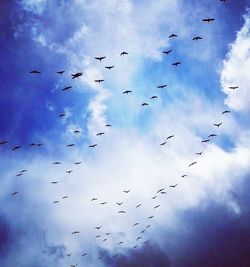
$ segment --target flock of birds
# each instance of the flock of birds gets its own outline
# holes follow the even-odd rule
[[[145,218],[144,227],[138,231],[138,236],[133,240],[134,244],[132,248],[135,249],[141,245],[145,245],[149,244],[150,240],[144,237],[151,226],[153,222],[151,222],[155,215],[153,214]],[[112,234],[111,232],[107,232],[102,225],[98,225],[93,228],[97,231],[95,238],[103,242],[108,242],[109,238]],[[158,196],[167,194],[167,190],[165,188],[161,188],[157,190],[151,200],[155,200]],[[122,214],[126,214],[126,210],[121,208],[124,206],[124,202],[115,202],[119,209],[116,213]],[[206,143],[212,141],[218,134],[213,133],[208,135],[206,139],[202,140],[201,139],[201,143]],[[72,79],[77,79],[84,75],[82,72],[72,73],[71,76]],[[160,147],[166,145],[169,140],[174,138],[174,135],[169,135],[164,142],[160,143]],[[29,170],[23,169],[16,174],[17,177],[22,176]],[[21,149],[22,145],[17,145],[10,148],[13,152]],[[206,18],[201,21],[209,23],[216,21],[214,18]],[[33,147],[39,147],[43,145],[42,143],[31,143],[30,146]],[[101,62],[106,59],[105,55],[100,57],[95,57],[95,59]],[[36,75],[41,74],[41,71],[37,70],[33,70],[29,73]],[[190,168],[199,162],[197,161],[193,161],[188,164],[187,167]],[[130,226],[135,227],[139,227],[143,222],[135,222]],[[214,127],[218,128],[222,125],[222,121],[213,124]],[[160,208],[161,204],[153,204],[152,210]],[[0,146],[7,145],[8,141],[5,140],[0,141]],[[197,41],[204,39],[199,36],[195,36],[192,40]],[[111,71],[116,65],[111,65],[109,66],[105,66],[105,68]],[[67,86],[62,89],[62,91],[66,91],[70,90],[73,86]],[[162,84],[156,87],[160,89],[166,88],[167,84]],[[178,183],[167,186],[172,189],[175,189],[178,185]],[[92,202],[98,202],[98,198],[96,196],[89,200]],[[75,235],[80,234],[80,230],[75,230],[70,234]],[[231,112],[230,110],[224,110],[221,114],[222,116]],[[172,49],[166,51],[162,51],[163,54],[167,55],[171,53]],[[131,192],[131,188],[127,190],[123,190],[123,194],[128,194]],[[128,52],[124,51],[119,54],[122,56],[128,56]],[[104,82],[104,79],[97,79],[93,82],[100,83]],[[176,67],[182,63],[178,61],[171,64]],[[179,37],[175,34],[170,34],[169,39]],[[72,134],[78,134],[81,132],[79,129],[75,129]],[[97,136],[101,136],[106,133],[104,131],[96,133]],[[52,165],[61,165],[63,162],[55,161]],[[229,89],[233,90],[238,89],[238,86],[230,86]],[[140,208],[144,204],[138,203],[135,207],[136,209]],[[89,253],[84,251],[81,255],[82,257],[86,257]],[[200,156],[204,153],[204,149],[203,151],[196,152],[196,155]],[[125,94],[129,94],[133,92],[131,90],[127,90],[122,93]],[[63,113],[58,115],[59,118],[63,118],[67,115]],[[68,174],[70,174],[74,171],[72,169],[64,171]],[[120,240],[117,244],[117,246],[122,245],[125,241]],[[57,74],[62,75],[66,72],[62,70],[57,72]],[[92,144],[88,146],[91,148],[95,148],[98,144]],[[99,203],[102,206],[107,204],[107,201],[103,201]],[[73,163],[76,165],[80,165],[83,161],[78,161]],[[181,178],[184,178],[188,176],[186,173],[182,173]],[[156,99],[159,97],[157,95],[153,95],[150,99]],[[150,105],[145,102],[140,105],[143,107]],[[18,191],[14,191],[12,194],[13,197],[19,193]],[[73,143],[67,145],[67,147],[73,147],[76,145]],[[59,183],[58,181],[50,181],[54,185]],[[60,200],[56,200],[51,203],[56,204],[60,202]],[[70,267],[75,267],[80,264],[71,264]],[[68,253],[64,256],[71,257],[72,253]],[[111,127],[111,124],[106,124],[105,127],[107,128]],[[66,195],[61,198],[66,199],[70,197]],[[111,255],[115,257],[119,256],[119,253]],[[102,260],[102,256],[98,256],[98,259]],[[224,2],[227,0],[219,0]],[[101,235],[101,230],[103,232]]]

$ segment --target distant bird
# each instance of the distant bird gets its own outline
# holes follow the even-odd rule
[[[198,155],[202,155],[203,151],[199,152],[195,153]]]
[[[102,227],[103,226],[98,226],[94,228],[98,230],[101,229]]]
[[[97,146],[97,144],[92,144],[94,145],[89,145],[90,148],[93,148]]]
[[[1,140],[0,145],[3,145],[8,143],[8,141],[2,141]]]
[[[162,146],[163,146],[168,142],[164,142],[159,145]]]
[[[161,191],[160,194],[168,194],[164,191]]]
[[[120,254],[118,253],[116,254],[114,254],[113,257],[116,257]]]
[[[54,165],[58,165],[62,163],[57,161],[53,163]]]
[[[53,204],[59,203],[59,201],[54,201]]]
[[[57,74],[61,74],[61,75],[66,71],[57,71]]]
[[[240,88],[237,86],[230,86],[229,89],[234,90]]]
[[[101,202],[100,205],[104,205],[108,203],[106,202]]]
[[[158,190],[157,193],[159,193],[165,189],[163,188],[162,188]]]
[[[189,176],[185,174],[181,176],[183,178]]]
[[[54,181],[52,181],[51,184],[58,184],[60,182]]]
[[[107,234],[107,236],[111,234],[112,233],[105,233],[106,236]]]
[[[188,167],[190,167],[196,164],[197,164],[197,162],[193,162],[189,164]]]
[[[148,105],[148,103],[145,103],[145,102],[140,105],[143,106],[143,107]]]
[[[107,238],[106,238],[102,240],[103,242],[107,241]]]
[[[75,130],[72,132],[76,134],[80,133],[80,130]]]
[[[68,144],[67,147],[71,147],[75,146],[75,144]]]
[[[37,70],[33,70],[29,72],[32,74],[40,74],[41,72]]]
[[[178,36],[176,34],[172,34],[167,38],[174,38]]]
[[[84,253],[80,256],[84,256],[88,255],[88,253]]]
[[[143,237],[140,236],[136,238],[136,242],[137,241]]]
[[[63,196],[62,199],[67,199],[69,197],[67,196]]]
[[[158,97],[154,95],[154,96],[151,97],[151,99],[157,99]]]
[[[158,85],[157,88],[161,88],[162,89],[166,87],[167,85],[168,84],[164,84],[162,85]]]
[[[144,245],[149,243],[149,240],[148,240],[144,242]]]
[[[117,202],[116,204],[120,206],[121,204],[122,206],[123,202]]]
[[[214,126],[219,127],[222,125],[222,121],[221,123],[215,124],[213,124]]]
[[[201,141],[203,143],[205,143],[210,141],[210,139],[206,139]]]
[[[16,146],[12,148],[12,152],[13,151],[17,150],[21,148],[21,146]]]
[[[106,124],[105,127],[111,127],[111,124]]]
[[[118,213],[124,213],[122,214],[127,213],[125,211],[121,210],[122,211],[118,211]]]
[[[171,135],[166,138],[169,139],[170,139],[174,137],[174,135]]]
[[[231,113],[231,111],[227,110],[226,110],[222,112],[222,115],[227,113]]]
[[[65,172],[69,174],[72,173],[73,171],[74,170],[69,170]]]
[[[23,173],[18,173],[16,176],[18,177],[23,175]]]
[[[216,137],[218,135],[214,134],[210,134],[208,137],[208,138],[212,137]]]
[[[79,72],[77,73],[71,74],[72,78],[73,79],[77,78],[83,75],[83,73]]]
[[[122,52],[121,52],[120,56],[121,54],[121,56],[128,55],[128,53],[124,51]]]
[[[170,54],[168,53],[172,52],[172,48],[171,50],[163,51],[162,52],[162,53],[166,54]]]
[[[151,219],[155,216],[150,216],[146,219]]]
[[[65,114],[61,114],[57,117],[61,118],[67,116]]]
[[[155,205],[153,209],[155,209],[159,207],[160,207],[160,205],[156,205],[156,207]]]
[[[132,92],[131,90],[127,90],[122,93],[124,94],[128,94]]]
[[[16,192],[13,192],[12,195],[13,196],[17,194],[18,194],[17,190]]]
[[[24,169],[19,172],[22,173],[29,171],[25,169]]]
[[[121,241],[117,244],[119,245],[124,243],[125,242]]]
[[[136,223],[132,226],[136,226],[140,224],[139,223]]]
[[[179,184],[174,184],[176,185],[171,185],[168,187],[174,188]]]
[[[104,79],[98,79],[93,81],[99,83],[104,82]]]
[[[213,18],[206,18],[201,20],[204,22],[207,22],[208,23],[216,20]]]
[[[96,201],[98,199],[96,198],[92,198],[91,201]]]
[[[148,228],[152,225],[147,225],[146,228]]]
[[[101,62],[104,58],[105,60],[106,56],[101,56],[103,57],[95,57],[95,59],[99,60]]]
[[[68,90],[72,88],[72,86],[67,86],[63,88],[62,91],[64,91]]]
[[[78,165],[82,163],[83,162],[76,162],[73,164]]]
[[[94,238],[98,238],[102,236],[101,235],[98,235]]]
[[[152,196],[152,199],[156,199],[157,197],[158,196],[154,196],[153,198]]]
[[[143,204],[139,204],[135,207],[138,208]]]
[[[199,40],[204,39],[202,37],[198,36],[194,37],[192,40],[198,41]]]
[[[141,233],[145,233],[146,230],[145,229],[140,232]]]
[[[71,267],[77,267],[79,265],[77,264],[73,265],[72,263],[70,266]]]
[[[114,65],[110,66],[105,66],[105,68],[109,69],[109,70],[115,67],[114,66]]]
[[[177,66],[181,64],[181,62],[179,61],[177,62],[172,63],[172,65],[177,67]]]
[[[68,253],[68,254],[65,255],[69,257],[72,255]]]
[[[72,232],[72,234],[79,234],[81,232],[77,231],[73,231],[75,232]]]
[[[132,190],[124,190],[123,192],[127,194],[128,193]]]
[[[136,245],[132,248],[136,249],[138,246]]]

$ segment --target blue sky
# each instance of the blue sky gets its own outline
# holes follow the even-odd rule
[[[2,2],[0,11],[1,44],[1,123],[0,140],[9,142],[0,146],[1,159],[0,260],[6,266],[68,266],[76,264],[80,266],[201,266],[246,266],[249,261],[249,198],[246,190],[249,184],[250,139],[250,91],[247,71],[250,66],[250,32],[249,1],[176,1],[172,0],[144,1],[119,0],[79,1],[18,0]],[[208,144],[200,143],[211,134],[217,134]],[[83,76],[71,80],[71,73],[82,72]],[[216,18],[214,22],[205,23],[201,20],[208,17]],[[30,147],[30,143],[43,143],[40,147]],[[107,56],[102,62],[95,60],[99,56]],[[28,169],[22,176],[16,176],[22,169]],[[97,225],[103,225],[98,239]],[[175,61],[182,61],[178,67],[171,66]],[[41,74],[31,74],[30,70],[40,70]],[[73,86],[69,91],[61,91],[65,86]],[[116,65],[111,71],[104,68],[109,65]],[[156,87],[161,84],[168,84],[163,90]],[[201,36],[203,40],[193,41],[194,36]],[[104,83],[96,84],[95,79],[104,79]],[[165,56],[162,51],[171,49],[171,53]],[[171,33],[177,34],[178,38],[168,38]],[[238,90],[230,90],[228,86],[238,86]],[[156,193],[162,187],[167,194]],[[106,232],[112,233],[104,243]],[[187,167],[191,162],[198,162],[193,167]],[[220,114],[225,110],[231,110],[230,114]],[[61,161],[60,166],[53,165],[54,161]],[[120,56],[121,51],[127,51],[128,55]],[[124,95],[125,90],[131,90],[132,94]],[[66,118],[57,118],[62,113],[66,114]],[[19,144],[20,150],[10,151]],[[128,194],[123,193],[124,189],[132,189]],[[98,144],[93,150],[88,146],[93,144]],[[61,70],[66,71],[62,75],[55,73]],[[72,231],[80,231],[78,235],[72,235]],[[154,94],[159,98],[154,100],[150,99]],[[115,202],[124,202],[120,208]],[[126,214],[117,214],[121,208]],[[103,136],[95,136],[99,132],[104,132]],[[131,226],[136,222],[140,223],[138,227]],[[145,233],[140,233],[149,223]],[[143,102],[150,104],[141,108]],[[140,234],[143,239],[135,241]],[[222,122],[219,128],[213,125]],[[166,146],[159,145],[167,140]],[[176,188],[168,187],[178,183]],[[105,124],[113,124],[109,129]],[[96,196],[97,201],[89,201]],[[141,208],[135,208],[140,202]],[[53,186],[52,181],[59,182]],[[152,220],[146,218],[153,215]],[[99,204],[107,201],[106,205]]]

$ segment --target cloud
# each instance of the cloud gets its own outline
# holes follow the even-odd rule
[[[227,95],[225,102],[232,110],[244,112],[248,112],[250,108],[250,79],[247,71],[250,67],[250,31],[249,33],[250,25],[250,19],[248,13],[244,17],[245,21],[244,25],[237,34],[236,39],[230,46],[230,49],[225,60],[223,66],[221,73],[221,84],[223,92]],[[230,90],[229,87],[231,86],[236,86],[240,87],[236,90]]]

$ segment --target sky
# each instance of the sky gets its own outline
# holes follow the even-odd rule
[[[248,190],[250,183],[250,79],[248,72],[250,68],[250,0],[208,0],[141,0],[12,0],[0,2],[1,81],[0,168],[0,262],[2,266],[35,267],[84,266],[113,267],[138,266],[151,267],[199,267],[244,267],[250,265],[250,214]],[[83,73],[80,77],[72,79],[74,73]],[[215,18],[210,23],[201,21],[207,18]],[[101,62],[95,57],[105,57]],[[203,39],[193,40],[197,35]],[[174,62],[182,62],[174,67]],[[38,69],[38,74],[30,73]],[[95,80],[105,80],[98,84]],[[62,90],[70,85],[70,90]],[[169,38],[174,33],[177,37]]]

